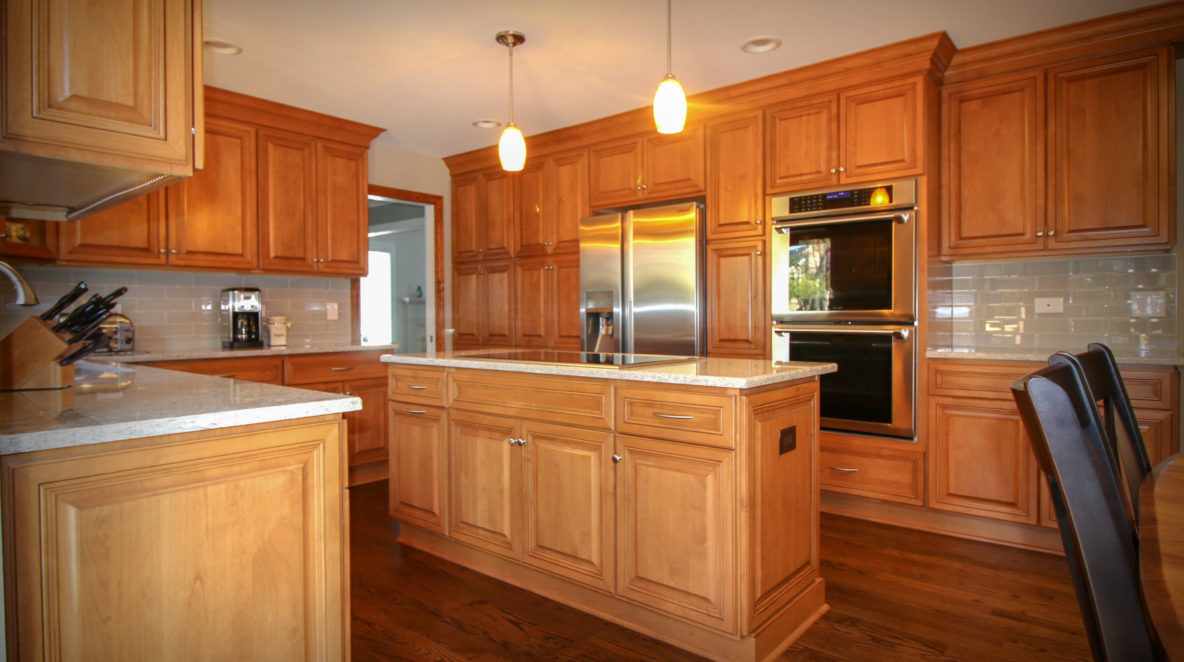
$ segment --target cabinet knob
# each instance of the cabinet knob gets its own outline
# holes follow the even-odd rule
[[[482,270],[479,270],[475,273],[478,275],[483,275],[486,273]]]
[[[477,248],[474,252],[479,253],[483,253],[484,251],[484,249]]]
[[[755,253],[756,256],[760,256],[762,255],[762,251],[758,250]]]
[[[554,245],[554,242],[552,241],[547,241],[543,242],[543,244],[544,246],[549,247]]]
[[[623,457],[617,454],[612,454],[612,459],[614,463],[618,463],[622,461]]]
[[[838,169],[840,173],[846,172],[846,171],[845,167],[841,166]]]
[[[165,254],[167,252],[166,249],[162,248],[158,250],[161,254]]]
[[[1042,231],[1037,231],[1036,233],[1036,237],[1044,237],[1045,235],[1046,234]]]
[[[178,252],[178,250],[176,249],[172,249],[168,252],[170,252],[170,254],[177,254]]]
[[[829,172],[834,175],[837,171],[837,169],[835,168],[830,168]]]
[[[636,187],[635,185],[635,190],[639,191],[642,190],[643,187],[641,185],[637,185]]]
[[[1048,238],[1049,237],[1051,237],[1055,236],[1055,230],[1049,230],[1047,233]]]
[[[516,438],[510,438],[509,437],[508,442],[510,446],[514,446],[518,443]]]
[[[762,219],[756,219],[755,222],[756,225],[762,225],[763,223]]]
[[[551,265],[547,265],[543,268],[546,270],[553,270],[555,266]]]
[[[8,234],[6,233],[0,233],[0,240],[5,240],[8,238]]]

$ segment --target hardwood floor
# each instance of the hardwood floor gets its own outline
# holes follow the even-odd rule
[[[822,571],[831,610],[782,656],[783,660],[833,661],[838,660],[1088,660],[1090,655],[1068,570],[1064,558],[823,514],[821,538]],[[351,488],[352,654],[356,660],[698,660],[697,656],[395,542],[398,524],[386,514],[386,481]]]

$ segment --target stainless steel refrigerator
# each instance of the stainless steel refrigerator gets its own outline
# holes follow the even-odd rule
[[[682,203],[587,217],[580,221],[580,270],[581,314],[584,351],[680,355],[702,355],[705,349],[704,332],[702,222],[703,207],[697,203]]]

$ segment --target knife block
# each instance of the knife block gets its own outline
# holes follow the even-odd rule
[[[50,324],[33,316],[18,326],[0,341],[0,390],[53,389],[62,389],[72,386],[74,379],[74,366],[58,366],[58,360],[70,345],[53,332]]]

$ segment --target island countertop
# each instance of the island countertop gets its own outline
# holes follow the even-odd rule
[[[538,350],[483,349],[415,354],[383,354],[380,360],[394,364],[452,367],[566,376],[708,386],[745,389],[808,378],[837,371],[836,363],[824,363],[697,357],[664,357],[670,361],[657,361],[652,365],[645,364],[616,367],[509,357],[515,354],[528,358]],[[578,357],[582,352],[556,350],[567,359]]]
[[[77,364],[72,406],[59,410],[53,405],[57,391],[0,392],[0,455],[277,421],[361,410],[361,400],[357,397],[111,362],[81,361]]]

